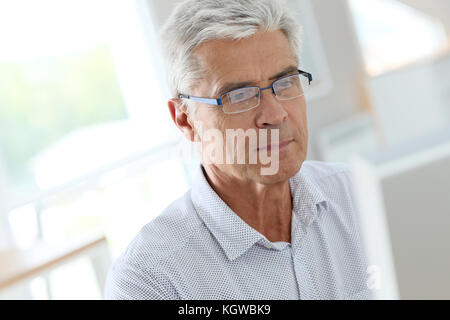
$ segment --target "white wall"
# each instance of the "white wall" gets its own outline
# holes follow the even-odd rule
[[[439,93],[438,91],[440,97],[443,102],[443,112],[446,116],[446,119],[450,122],[450,83],[449,79],[450,71],[450,52],[448,54],[438,59],[434,63],[434,69],[436,80],[439,84]]]
[[[310,136],[308,159],[320,159],[321,157],[318,151],[316,137],[321,128],[337,121],[344,119],[365,107],[365,97],[361,89],[364,85],[364,76],[363,63],[346,0],[312,0],[312,5],[326,57],[330,71],[333,85],[332,89],[329,93],[310,102],[308,106],[308,124]],[[178,0],[147,0],[157,30],[165,21]]]
[[[438,131],[450,125],[450,87],[448,79],[450,72],[450,54],[437,60],[428,60],[412,64],[371,79],[370,84],[375,108],[380,117],[388,145],[394,145]]]
[[[450,127],[437,133],[387,149],[375,155],[353,159],[352,163],[355,181],[356,198],[369,265],[374,266],[380,271],[378,282],[381,286],[374,292],[375,298],[384,299],[397,298],[396,288],[397,284],[401,299],[450,299],[450,278],[448,274],[450,263],[450,206],[448,199],[450,168]],[[390,282],[396,278],[398,283]]]

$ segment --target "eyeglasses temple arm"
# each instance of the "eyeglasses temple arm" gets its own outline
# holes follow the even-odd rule
[[[306,72],[299,69],[298,72],[303,75],[307,76],[310,83],[313,81],[313,78],[311,73]]]
[[[190,96],[188,95],[180,94],[179,97],[181,99],[187,99],[203,103],[219,106],[222,106],[222,100],[221,98],[217,99],[203,98]]]

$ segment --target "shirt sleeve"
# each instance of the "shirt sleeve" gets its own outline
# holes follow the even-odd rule
[[[178,300],[179,298],[177,293],[171,282],[162,274],[153,270],[141,270],[141,268],[134,264],[129,262],[117,261],[109,271],[108,274],[104,290],[104,298],[107,300]]]

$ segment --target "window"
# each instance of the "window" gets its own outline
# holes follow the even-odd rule
[[[143,225],[153,218],[188,188],[189,172],[177,153],[180,136],[172,123],[166,106],[167,88],[162,74],[151,22],[142,1],[72,0],[53,0],[31,1],[20,0],[0,2],[0,166],[6,169],[8,196],[7,210],[15,244],[27,248],[40,238],[57,245],[60,241],[100,232],[107,236],[113,258],[117,257]],[[102,291],[82,281],[92,279],[92,272],[84,261],[80,261],[52,273],[45,282],[51,298],[98,298]],[[39,292],[35,297],[43,297],[42,280],[33,281]],[[79,281],[61,283],[62,279],[70,279],[75,272]]]
[[[0,37],[2,45],[0,52],[0,158],[5,163],[13,204],[29,197],[39,191],[60,186],[129,155],[169,141],[173,136],[166,130],[169,119],[161,94],[164,84],[163,79],[156,79],[156,74],[151,65],[153,61],[148,56],[145,36],[136,31],[136,8],[125,2],[112,3],[105,1],[44,0],[39,3],[21,0],[0,3]],[[161,140],[147,138],[157,131]],[[120,27],[115,22],[121,20]],[[150,129],[149,121],[154,128]]]
[[[373,76],[395,69],[422,58],[435,55],[447,49],[447,39],[444,27],[440,21],[400,2],[395,0],[349,0],[351,10],[353,15],[359,41],[361,45],[368,73]]]

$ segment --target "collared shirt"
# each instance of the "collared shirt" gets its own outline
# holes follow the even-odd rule
[[[106,299],[275,299],[371,299],[372,293],[368,286],[368,273],[352,191],[351,175],[347,164],[305,161],[297,174],[289,179],[289,183],[293,202],[291,229],[291,242],[271,242],[262,234],[250,226],[235,213],[227,205],[210,186],[200,165],[191,189],[167,208],[157,217],[144,226],[125,251],[115,262],[109,271],[104,293]]]

